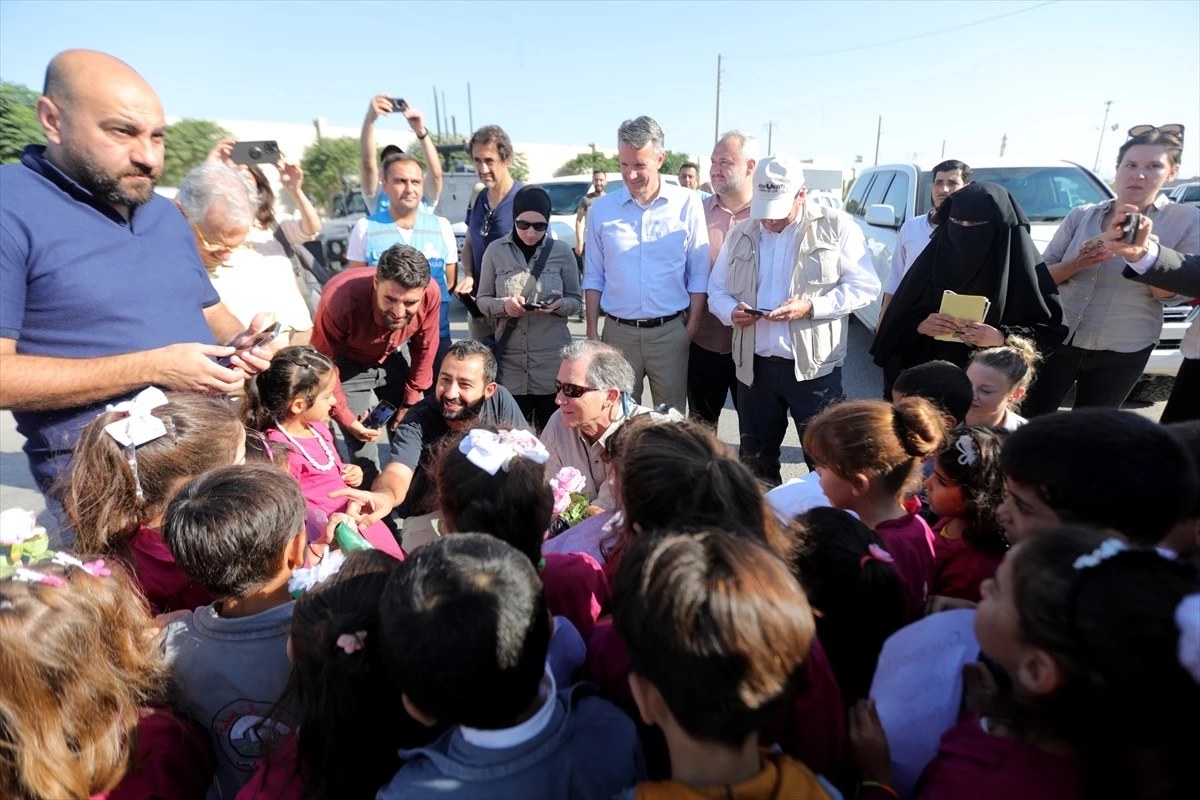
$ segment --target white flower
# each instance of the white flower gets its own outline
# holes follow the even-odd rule
[[[36,513],[18,508],[14,508],[0,512],[0,545],[14,545],[45,534],[45,529],[36,524]]]

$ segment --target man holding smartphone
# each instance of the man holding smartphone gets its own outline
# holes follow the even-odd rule
[[[807,202],[802,164],[792,156],[782,153],[759,162],[754,173],[750,218],[730,231],[714,264],[709,286],[708,308],[724,324],[732,327],[732,349],[738,383],[737,398],[742,461],[762,480],[772,486],[781,483],[780,451],[789,411],[801,438],[809,419],[828,405],[842,399],[841,366],[847,351],[847,315],[871,303],[881,290],[863,234],[851,217],[844,212]]]
[[[371,99],[360,135],[361,187],[368,209],[374,208],[375,212],[387,211],[390,200],[380,183],[380,162],[394,154],[405,154],[402,149],[394,145],[388,145],[379,157],[376,152],[375,137],[375,122],[381,116],[386,117],[394,112],[401,114],[411,127],[421,145],[426,165],[422,206],[431,214],[438,203],[443,185],[443,171],[436,145],[425,126],[422,113],[401,98],[395,98],[387,94],[380,94]]]

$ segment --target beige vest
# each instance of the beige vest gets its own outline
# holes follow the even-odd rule
[[[827,294],[837,286],[840,277],[839,262],[839,242],[846,227],[855,224],[850,217],[842,212],[806,202],[803,212],[802,226],[792,274],[790,297],[811,298]],[[816,321],[807,317],[789,322],[796,380],[803,381],[825,376],[842,363],[846,354],[848,316]],[[729,261],[726,291],[731,297],[752,307],[757,307],[758,247],[759,221],[752,219],[739,224],[727,235]],[[733,355],[738,380],[748,385],[753,384],[756,325],[733,328]]]

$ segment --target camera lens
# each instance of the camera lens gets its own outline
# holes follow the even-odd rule
[[[262,157],[262,149],[256,146],[249,148],[248,153],[249,157],[253,159],[258,159]]]
[[[273,153],[277,152],[277,147],[274,142],[270,142],[266,144],[264,149],[268,153]]]

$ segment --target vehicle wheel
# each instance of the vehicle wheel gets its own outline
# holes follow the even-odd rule
[[[1174,378],[1170,376],[1143,376],[1130,393],[1128,400],[1141,403],[1153,403],[1165,401],[1169,398],[1173,388]]]

